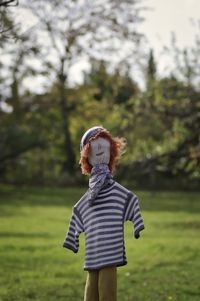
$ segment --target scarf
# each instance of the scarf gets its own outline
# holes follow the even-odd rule
[[[107,164],[101,163],[103,164],[98,164],[93,167],[91,173],[91,175],[89,181],[89,188],[88,193],[89,201],[89,205],[92,206],[101,189],[108,184],[112,182],[112,176],[110,172],[109,168]]]

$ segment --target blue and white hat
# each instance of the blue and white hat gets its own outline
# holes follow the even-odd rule
[[[83,147],[87,144],[92,137],[95,137],[98,132],[104,131],[107,130],[100,126],[96,126],[94,127],[93,127],[87,130],[83,136],[82,137],[80,145],[80,151],[82,151]]]

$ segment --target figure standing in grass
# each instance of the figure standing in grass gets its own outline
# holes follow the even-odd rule
[[[82,137],[80,148],[81,152],[80,164],[82,169],[83,174],[89,175],[89,189],[74,206],[68,232],[63,245],[77,254],[79,246],[79,234],[85,232],[85,260],[84,269],[88,272],[85,289],[84,301],[117,301],[117,267],[122,266],[127,264],[124,240],[124,222],[130,219],[134,224],[134,235],[137,240],[140,236],[140,231],[144,229],[143,220],[141,216],[138,199],[136,195],[115,181],[112,176],[114,170],[124,150],[125,146],[124,138],[113,138],[111,134],[101,126],[97,126],[89,129]]]

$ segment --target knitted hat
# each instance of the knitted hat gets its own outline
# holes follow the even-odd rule
[[[82,137],[80,145],[80,151],[82,151],[83,147],[87,144],[92,137],[95,137],[97,133],[102,131],[105,130],[103,127],[99,126],[94,126],[96,127],[93,127],[87,130],[83,136]]]

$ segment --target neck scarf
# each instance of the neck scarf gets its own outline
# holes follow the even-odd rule
[[[102,187],[106,186],[107,184],[112,182],[112,176],[109,169],[108,165],[103,163],[104,164],[99,164],[95,165],[92,169],[91,174],[89,181],[89,188],[88,192],[89,200],[89,205],[92,206]]]

